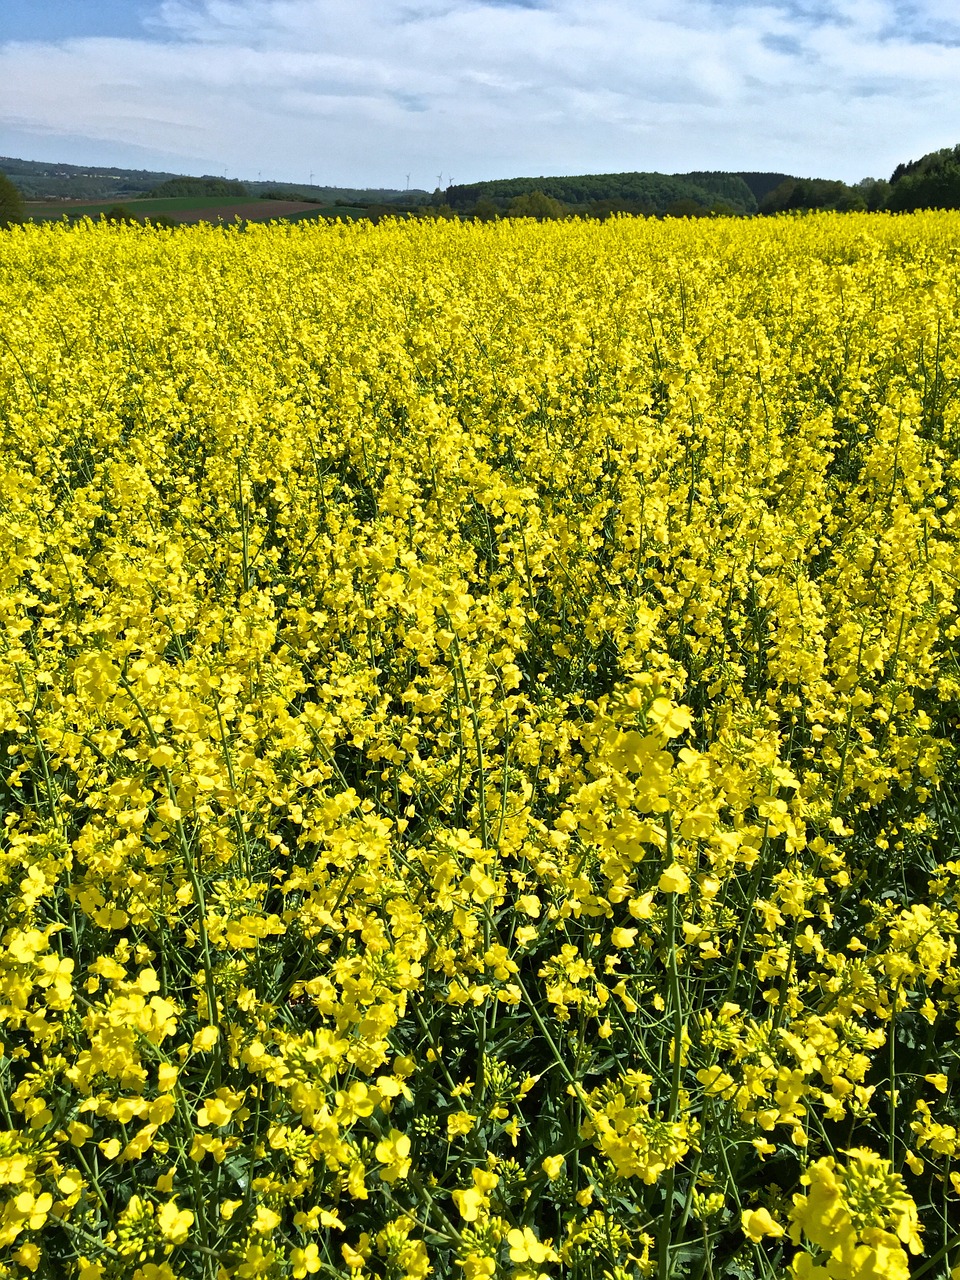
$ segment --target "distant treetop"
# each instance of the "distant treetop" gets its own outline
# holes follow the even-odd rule
[[[487,222],[503,216],[604,218],[619,214],[653,216],[745,216],[817,210],[899,212],[925,208],[960,209],[960,143],[899,164],[889,180],[866,178],[853,185],[825,178],[803,178],[776,172],[694,171],[671,175],[652,171],[509,178],[454,185],[430,195],[419,189],[350,189],[271,181],[244,182],[211,175],[187,176],[139,170],[47,163],[0,156],[0,226],[34,215],[22,201],[81,200],[137,200],[148,197],[276,199],[345,206],[375,220],[387,213],[470,218]]]
[[[19,189],[4,173],[0,172],[0,229],[24,221],[25,211],[23,200]]]
[[[897,166],[891,177],[891,189],[886,206],[893,211],[906,211],[927,208],[960,209],[960,144],[953,147],[941,149]]]
[[[456,212],[468,212],[480,201],[492,201],[501,212],[507,212],[513,200],[537,193],[562,203],[570,212],[587,214],[617,212],[660,214],[677,202],[687,201],[706,214],[719,205],[726,212],[745,214],[756,212],[757,202],[751,188],[739,174],[701,172],[673,175],[650,172],[626,172],[622,173],[500,179],[450,186],[442,196]]]
[[[863,211],[867,208],[866,200],[860,193],[841,181],[812,178],[787,178],[765,196],[760,202],[759,209],[760,214],[771,214],[795,210]]]
[[[240,181],[206,175],[201,177],[177,177],[164,182],[153,188],[148,194],[152,198],[212,196],[214,197],[249,196],[248,188]]]

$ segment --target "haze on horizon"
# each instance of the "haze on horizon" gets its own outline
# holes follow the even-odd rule
[[[710,169],[778,171],[855,181],[867,175],[886,177],[898,162],[960,140],[960,10],[954,0],[577,0],[354,0],[346,14],[340,0],[6,0],[0,0],[0,153],[38,160],[144,168],[349,186],[420,187],[519,175]]]

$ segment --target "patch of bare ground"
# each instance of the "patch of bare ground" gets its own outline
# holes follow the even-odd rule
[[[277,219],[296,214],[312,211],[316,212],[318,208],[316,204],[297,201],[264,200],[238,203],[234,201],[218,206],[210,206],[194,209],[178,210],[169,215],[179,222],[188,223],[211,222],[231,222],[237,219],[255,220],[259,221]]]

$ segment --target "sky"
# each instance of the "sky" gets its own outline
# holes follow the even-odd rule
[[[0,156],[349,186],[425,188],[498,177],[631,171],[756,170],[845,179],[889,175],[896,163],[960,141],[960,2],[954,0],[395,0],[0,0]]]

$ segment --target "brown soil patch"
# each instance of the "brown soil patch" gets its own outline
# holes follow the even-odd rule
[[[178,222],[191,223],[208,222],[215,223],[219,221],[231,222],[237,219],[268,220],[286,217],[292,214],[318,210],[318,206],[307,202],[272,200],[262,200],[239,203],[232,203],[221,206],[209,206],[201,208],[171,211],[168,216]]]

